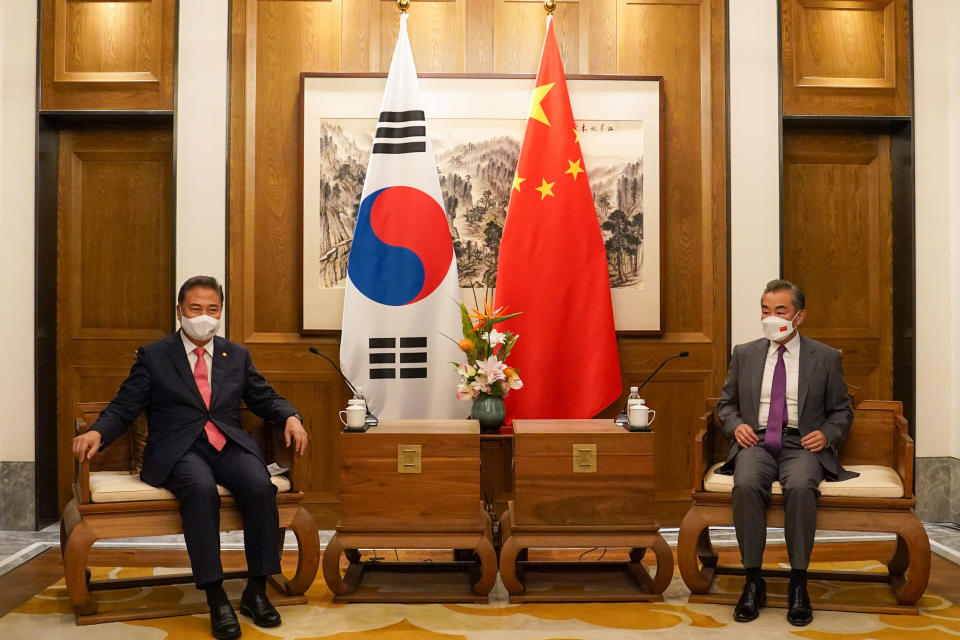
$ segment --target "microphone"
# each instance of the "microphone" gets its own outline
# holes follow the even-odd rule
[[[638,392],[643,389],[646,384],[658,373],[660,369],[670,361],[677,358],[685,358],[689,356],[689,351],[683,351],[667,358],[658,365],[654,370],[638,387]],[[614,420],[616,425],[629,429],[629,422],[627,414],[627,403],[625,403],[621,411]]]
[[[369,427],[378,426],[379,422],[378,418],[371,412],[362,393],[351,382],[333,360],[321,352],[314,346],[310,346],[309,351],[314,354],[321,357],[331,364],[351,391],[353,392],[355,397],[364,399],[364,405],[366,409],[366,415],[364,427],[357,428],[345,427],[343,430],[347,432],[357,432],[355,431],[365,432]]]

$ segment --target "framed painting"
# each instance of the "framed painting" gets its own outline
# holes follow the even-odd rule
[[[606,252],[617,333],[657,335],[661,332],[661,221],[660,216],[662,79],[658,77],[569,75],[566,79]],[[432,139],[464,300],[472,305],[475,290],[496,270],[497,255],[535,80],[534,75],[457,76],[440,74],[421,74],[420,79],[429,134]],[[302,73],[301,77],[302,174],[301,333],[322,334],[340,331],[344,289],[350,246],[385,83],[385,74]]]

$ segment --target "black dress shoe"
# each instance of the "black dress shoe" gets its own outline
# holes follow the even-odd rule
[[[256,626],[263,627],[275,627],[281,624],[281,618],[278,612],[265,595],[257,593],[249,593],[245,590],[242,596],[239,611],[244,615],[251,618]]]
[[[241,630],[238,619],[230,603],[213,607],[210,612],[210,616],[211,632],[214,638],[221,640],[233,639],[241,637]]]
[[[812,607],[805,584],[796,583],[798,584],[790,584],[788,590],[788,606],[787,619],[790,624],[796,626],[806,626],[812,621],[813,617]]]
[[[742,591],[741,596],[736,606],[734,613],[734,619],[739,622],[749,622],[754,620],[759,616],[759,611],[766,603],[766,583],[762,579],[758,581],[747,581]]]

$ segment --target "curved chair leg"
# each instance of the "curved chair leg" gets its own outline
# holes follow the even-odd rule
[[[500,573],[502,582],[509,593],[513,595],[518,595],[524,592],[525,588],[523,584],[517,579],[516,565],[517,557],[521,550],[521,548],[515,536],[511,535],[503,544],[501,548],[500,561]]]
[[[320,562],[319,537],[315,521],[306,509],[301,507],[295,514],[290,526],[298,542],[299,549],[297,569],[292,579],[287,582],[286,589],[288,595],[300,595],[304,594],[316,578]]]
[[[322,563],[322,571],[325,582],[333,593],[337,595],[345,595],[348,591],[348,586],[343,580],[340,574],[339,565],[339,560],[344,548],[338,534],[335,533],[327,545],[326,549],[323,554]]]
[[[78,615],[90,615],[96,613],[98,609],[98,603],[91,595],[88,587],[89,581],[89,573],[86,566],[90,548],[97,538],[93,531],[85,522],[81,521],[72,530],[67,541],[64,562],[65,580],[70,601],[74,609]]]
[[[713,574],[713,569],[717,563],[717,556],[710,543],[708,524],[702,515],[697,506],[693,506],[684,517],[679,530],[677,554],[679,568],[683,581],[691,592],[697,594],[703,594],[708,593]],[[698,560],[703,561],[703,569],[701,570]]]
[[[481,573],[479,578],[472,588],[473,592],[478,595],[483,596],[488,595],[495,584],[498,564],[496,554],[490,541],[484,534],[473,548],[479,558],[481,566]]]
[[[887,563],[888,573],[891,578],[903,576],[906,572],[910,563],[909,552],[909,548],[906,541],[902,536],[898,534],[896,540],[896,546],[894,551]]]
[[[892,576],[891,581],[898,603],[902,605],[914,605],[922,596],[929,582],[931,555],[929,539],[921,522],[911,514],[906,519],[897,532],[898,538],[898,551],[902,537],[909,559],[909,566],[905,572],[906,578],[902,574]],[[899,570],[900,566],[894,562],[894,568]]]

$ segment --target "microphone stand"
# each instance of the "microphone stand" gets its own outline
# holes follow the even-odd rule
[[[630,426],[627,411],[628,407],[626,402],[620,412],[614,420],[615,424],[624,428],[632,432],[649,432],[652,430],[648,427],[634,427]],[[659,364],[657,368],[640,384],[637,391],[642,390],[645,386],[659,371],[659,370],[671,360],[677,358],[684,358],[689,356],[689,351],[684,351],[667,358]]]
[[[348,387],[353,393],[355,397],[363,399],[366,411],[366,415],[364,425],[360,427],[343,426],[342,431],[348,433],[362,433],[367,431],[371,427],[379,426],[379,421],[376,415],[371,412],[364,397],[343,373],[339,367],[328,357],[313,346],[309,346],[309,351],[315,355],[317,355],[328,361],[337,372]]]

